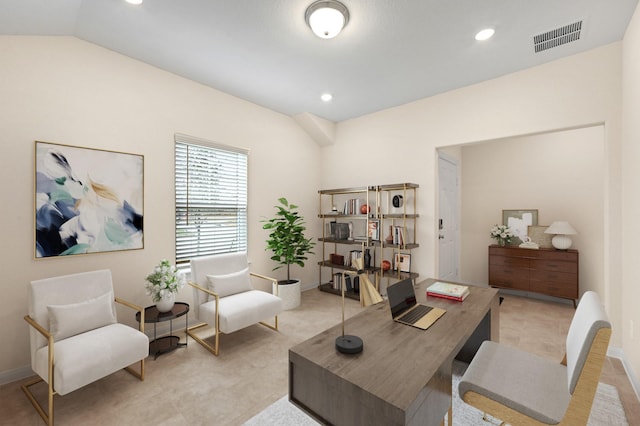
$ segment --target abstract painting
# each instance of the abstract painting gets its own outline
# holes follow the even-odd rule
[[[139,155],[35,141],[35,258],[136,249],[143,248],[143,194],[144,157]]]
[[[528,230],[528,226],[538,226],[538,209],[531,209],[529,210],[502,210],[503,220],[503,225],[509,226],[515,238],[512,238],[511,245],[518,245],[525,241]]]

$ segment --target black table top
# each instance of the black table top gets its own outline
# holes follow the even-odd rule
[[[175,302],[175,303],[171,310],[167,312],[160,313],[155,305],[153,305],[145,308],[144,323],[154,323],[166,321],[174,319],[182,316],[188,313],[190,308],[188,303],[183,302]],[[140,322],[140,314],[139,311],[136,315],[136,321]]]

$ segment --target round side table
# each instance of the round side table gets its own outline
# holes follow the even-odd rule
[[[145,308],[144,323],[154,323],[153,340],[150,341],[149,348],[149,353],[154,355],[154,360],[160,355],[174,350],[179,347],[187,346],[188,338],[186,331],[188,327],[188,320],[189,304],[182,302],[175,302],[171,311],[160,313],[155,305],[151,306]],[[173,335],[172,321],[175,319],[186,315],[185,334],[185,343],[180,343],[180,337]],[[168,336],[157,338],[156,333],[157,323],[166,321],[170,321],[170,331]],[[140,322],[140,313],[136,313],[136,321]]]

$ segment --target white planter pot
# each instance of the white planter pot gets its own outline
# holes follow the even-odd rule
[[[282,285],[278,285],[278,291],[277,295],[283,300],[283,309],[288,310],[297,308],[300,304],[301,296],[301,285],[299,279],[295,283],[291,284]],[[275,295],[275,288],[274,293]]]

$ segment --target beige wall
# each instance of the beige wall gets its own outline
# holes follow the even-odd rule
[[[438,256],[437,251],[437,148],[599,125],[603,128],[604,150],[603,155],[605,180],[602,184],[603,204],[595,214],[604,218],[602,244],[603,298],[614,323],[613,346],[620,346],[622,329],[620,313],[621,309],[620,219],[621,215],[620,199],[621,83],[621,43],[616,43],[492,80],[344,122],[338,124],[336,144],[322,150],[321,186],[327,188],[366,184],[409,181],[420,184],[418,239],[421,245],[411,263],[423,277],[437,275]],[[466,237],[463,232],[460,243],[464,246]]]
[[[604,144],[604,130],[602,126],[584,128],[468,145],[462,148],[461,176],[462,200],[461,227],[463,238],[461,261],[462,280],[467,282],[488,283],[487,245],[493,243],[488,234],[492,225],[502,223],[502,209],[538,209],[538,225],[548,225],[557,220],[567,220],[580,234],[572,236],[573,248],[580,251],[580,294],[590,289],[604,295],[604,189],[605,179]]]
[[[640,246],[637,239],[640,234],[640,88],[640,7],[638,7],[626,32],[623,45],[623,66],[622,73],[623,95],[622,99],[623,111],[622,187],[623,213],[622,222],[624,231],[622,236],[623,270],[621,306],[622,316],[621,326],[623,330],[622,347],[626,358],[630,360],[635,375],[640,374],[640,310],[638,306],[640,299]]]
[[[315,217],[319,148],[290,118],[74,38],[58,37],[4,37],[0,38],[0,119],[2,155],[2,194],[4,217],[0,288],[3,304],[0,314],[0,340],[4,342],[0,357],[0,373],[8,374],[29,364],[27,327],[22,318],[27,311],[27,284],[32,279],[103,268],[112,268],[116,294],[146,307],[151,301],[144,293],[144,278],[161,258],[174,259],[173,134],[178,132],[250,149],[249,176],[249,254],[256,270],[269,274],[274,265],[264,251],[265,231],[261,229],[260,218],[273,213],[278,197],[285,196],[302,206],[302,213],[307,217]],[[144,250],[34,260],[33,234],[34,140],[142,154],[145,160]],[[296,275],[306,283],[316,283],[316,268],[296,269]],[[178,296],[178,300],[191,301],[191,291],[185,287]],[[128,321],[132,323],[133,314],[126,312]],[[282,279],[283,271],[273,274]]]

